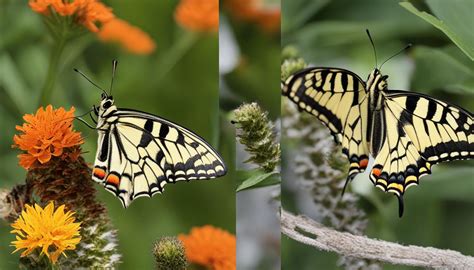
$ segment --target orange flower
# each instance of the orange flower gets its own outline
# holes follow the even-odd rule
[[[97,24],[102,24],[115,17],[110,8],[106,6],[98,0],[73,0],[69,1],[59,0],[30,0],[29,4],[32,10],[36,12],[47,16],[50,15],[50,10],[64,17],[67,16],[72,16],[74,21],[84,26],[92,32],[98,32]]]
[[[264,30],[272,33],[279,32],[280,26],[281,15],[281,11],[279,6],[270,6],[265,4],[263,0],[252,0],[248,1],[234,0],[227,0],[227,5],[233,15],[237,18],[241,20],[246,21],[257,24]]]
[[[178,23],[183,27],[187,29],[192,31],[215,32],[218,30],[219,24],[219,0],[181,0],[175,12],[175,18]]]
[[[125,21],[120,19],[113,19],[103,25],[98,35],[99,39],[103,41],[117,42],[123,46],[127,50],[133,53],[142,54],[148,54],[154,51],[155,47],[155,43],[148,34],[144,32],[140,29],[136,27],[131,25]]]
[[[38,109],[35,115],[27,114],[23,116],[25,123],[21,126],[16,126],[16,129],[24,133],[20,135],[16,135],[13,137],[15,144],[12,146],[28,152],[18,156],[20,165],[26,169],[33,167],[37,161],[42,164],[46,163],[50,160],[52,156],[61,156],[65,148],[67,148],[82,144],[83,140],[80,134],[72,129],[72,122],[74,118],[74,106],[68,112],[62,107],[58,109],[54,110],[52,106],[48,105],[44,111],[43,107]]]
[[[179,235],[178,238],[183,242],[186,252],[186,256],[190,262],[202,265],[214,270],[232,270],[236,269],[236,240],[235,236],[226,231],[209,225],[206,225],[202,227],[194,227],[189,235]]]

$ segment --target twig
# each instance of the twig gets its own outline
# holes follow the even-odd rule
[[[474,257],[464,255],[456,251],[439,249],[430,247],[406,246],[381,240],[371,239],[364,236],[358,236],[345,232],[340,232],[325,226],[305,216],[296,216],[281,208],[281,230],[284,234],[297,241],[307,245],[313,246],[321,250],[330,251],[346,256],[376,260],[393,264],[398,264],[425,267],[447,269],[474,269]]]

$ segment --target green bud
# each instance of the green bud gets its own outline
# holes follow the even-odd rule
[[[164,237],[159,240],[155,242],[153,249],[153,253],[155,257],[157,270],[185,270],[188,264],[186,259],[185,250],[183,245],[181,241],[175,237]]]
[[[281,80],[285,80],[291,75],[300,70],[304,69],[307,65],[305,61],[301,58],[295,58],[297,59],[292,59],[284,60],[283,64],[281,66]]]
[[[286,60],[288,60],[293,58],[297,58],[299,56],[299,52],[297,48],[295,46],[291,46],[291,45],[283,48],[282,52],[282,56],[281,57],[283,61]]]

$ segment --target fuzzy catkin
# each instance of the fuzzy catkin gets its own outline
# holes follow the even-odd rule
[[[234,122],[237,127],[237,135],[240,142],[245,146],[245,150],[250,154],[250,158],[245,162],[250,162],[256,164],[265,172],[271,172],[275,170],[279,164],[281,151],[280,148],[280,144],[277,142],[273,123],[268,120],[268,113],[262,110],[257,103],[253,103],[242,105],[234,111]]]

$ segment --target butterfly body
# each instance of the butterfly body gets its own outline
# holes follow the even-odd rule
[[[174,182],[216,178],[225,175],[226,171],[225,164],[217,152],[203,139],[189,130],[172,122],[154,115],[134,110],[117,108],[112,97],[103,93],[101,103],[98,107],[94,107],[94,112],[97,118],[98,146],[92,176],[94,180],[104,185],[105,188],[119,198],[125,208],[136,198],[144,196],[149,197],[162,192],[165,184]]]
[[[403,211],[402,197],[407,188],[417,184],[420,177],[431,173],[431,166],[439,162],[460,159],[474,158],[474,119],[472,113],[428,96],[407,91],[388,90],[387,76],[381,74],[378,69],[373,70],[365,81],[355,74],[347,70],[335,68],[313,68],[305,69],[290,76],[282,85],[282,94],[297,104],[298,108],[316,116],[329,128],[337,143],[342,144],[342,150],[349,160],[350,168],[346,184],[367,168],[369,155],[375,159],[370,175],[371,181],[378,187],[387,192],[393,192],[400,200],[400,216]]]

